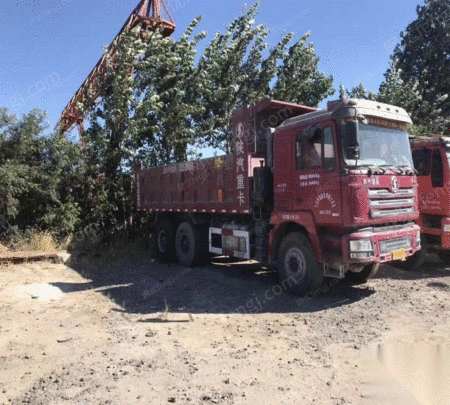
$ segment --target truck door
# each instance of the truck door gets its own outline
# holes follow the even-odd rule
[[[292,194],[294,210],[305,210],[313,212],[317,224],[337,224],[342,222],[341,213],[342,206],[341,197],[340,176],[335,125],[331,120],[305,129],[296,135],[294,149],[294,173],[292,187]]]
[[[275,140],[275,152],[274,189],[275,205],[278,210],[288,210],[291,203],[292,196],[291,195],[291,185],[290,181],[292,172],[292,163],[289,158],[292,153],[292,148],[291,146],[289,132],[285,131],[278,134]]]
[[[413,158],[415,167],[418,172],[419,196],[419,203],[421,211],[428,214],[445,212],[449,209],[448,193],[445,187],[445,177],[444,162],[446,162],[445,156],[442,156],[443,151],[438,148],[425,148],[413,151]]]

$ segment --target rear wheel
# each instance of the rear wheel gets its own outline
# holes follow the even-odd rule
[[[178,260],[181,264],[187,267],[192,267],[205,262],[209,257],[208,248],[207,232],[205,231],[205,227],[195,225],[190,222],[182,222],[177,230],[175,240],[175,249]]]
[[[175,229],[171,221],[166,219],[159,221],[156,225],[156,243],[157,255],[159,259],[166,262],[170,262],[175,260]]]
[[[425,260],[427,255],[427,245],[425,240],[422,240],[422,245],[421,250],[418,251],[411,256],[410,256],[404,261],[399,262],[395,262],[396,266],[404,270],[411,271],[420,271]],[[450,255],[449,258],[450,261]]]
[[[402,269],[412,271],[419,271],[422,267],[422,265],[425,259],[426,253],[424,250],[420,250],[413,255],[407,258],[404,262],[400,262],[399,265]]]
[[[450,264],[450,250],[438,250],[437,253],[439,257],[444,263],[449,264]]]
[[[320,287],[323,281],[324,275],[324,270],[317,262],[314,250],[308,238],[300,232],[294,232],[287,235],[282,241],[279,252],[279,273],[281,282],[283,287],[298,295],[305,295],[311,292],[317,291]]]
[[[374,277],[377,272],[379,267],[379,263],[370,263],[363,268],[361,272],[356,272],[348,271],[346,274],[346,278],[353,283],[358,284],[363,284],[373,277]]]

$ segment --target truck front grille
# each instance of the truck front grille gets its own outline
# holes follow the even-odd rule
[[[368,192],[369,197],[381,198],[388,197],[386,198],[391,198],[394,196],[401,197],[414,196],[414,189],[412,188],[403,188],[405,189],[400,189],[397,193],[393,194],[390,190],[386,189],[369,189]]]
[[[372,219],[391,217],[410,215],[414,213],[415,200],[414,196],[415,192],[413,188],[403,188],[394,193],[388,189],[368,189],[369,204],[371,211],[371,215]]]
[[[405,238],[400,238],[388,240],[384,240],[379,242],[380,252],[382,254],[387,254],[391,253],[396,250],[401,249],[407,249],[411,248],[411,237],[403,237]]]
[[[414,209],[412,206],[411,208],[407,208],[391,210],[372,210],[372,218],[376,219],[378,218],[382,218],[389,217],[394,216],[392,217],[399,216],[410,215],[414,213]]]
[[[413,206],[415,201],[414,198],[408,198],[406,199],[394,199],[376,200],[372,200],[370,201],[370,205],[371,207],[380,208],[392,208],[402,206]]]

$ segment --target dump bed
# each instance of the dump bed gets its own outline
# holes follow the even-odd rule
[[[277,127],[285,120],[294,116],[316,111],[316,109],[300,105],[271,100],[267,100],[255,105],[242,107],[233,113],[233,153],[228,155],[154,168],[144,169],[138,167],[136,173],[137,195],[137,207],[139,211],[152,212],[198,212],[239,214],[248,214],[252,212],[252,193],[254,168],[266,164],[267,148],[267,131],[271,128]]]

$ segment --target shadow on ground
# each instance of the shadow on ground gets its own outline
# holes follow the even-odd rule
[[[402,268],[402,266],[396,266],[395,264],[391,266],[382,266],[375,277],[376,278],[383,278],[401,280],[418,280],[432,278],[448,277],[450,274],[450,264],[445,263],[434,254],[428,254],[424,262],[418,270],[413,271]]]
[[[207,313],[222,314],[239,313],[243,314],[258,313],[306,313],[323,311],[335,307],[345,306],[364,299],[375,293],[374,289],[366,285],[355,286],[345,280],[327,279],[321,289],[305,297],[297,297],[287,292],[279,282],[277,273],[252,262],[236,263],[223,258],[216,259],[210,266],[191,269],[174,264],[162,263],[145,257],[126,257],[109,264],[93,261],[86,257],[81,261],[73,263],[69,266],[91,281],[82,284],[68,283],[51,283],[66,293],[75,293],[89,289],[102,293],[121,307],[116,311],[138,314],[152,314],[166,310],[183,313]],[[422,272],[411,272],[383,265],[375,278],[405,279],[405,280],[442,277],[448,275],[448,271],[444,271],[440,263],[433,263]]]
[[[347,305],[370,296],[374,291],[363,286],[352,286],[343,281],[327,279],[322,289],[306,297],[297,297],[287,292],[279,282],[276,273],[252,262],[237,263],[227,260],[217,260],[209,266],[190,269],[175,264],[161,263],[148,258],[138,257],[127,257],[110,264],[96,263],[85,257],[82,261],[73,263],[69,266],[90,281],[83,283],[69,283],[57,282],[51,283],[66,293],[75,294],[79,292],[92,289],[105,295],[121,307],[120,311],[128,313],[145,314],[159,313],[167,308],[172,312],[228,314],[233,313],[264,313],[315,312],[325,310],[331,307]]]

